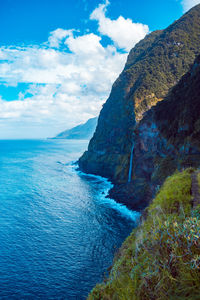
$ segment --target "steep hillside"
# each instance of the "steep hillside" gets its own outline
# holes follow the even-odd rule
[[[89,119],[86,123],[77,126],[68,130],[62,132],[55,137],[55,139],[88,139],[92,138],[96,128],[98,118],[97,117]]]
[[[114,84],[111,93],[100,114],[96,131],[89,145],[88,149],[79,160],[79,166],[83,171],[101,175],[109,178],[116,184],[126,184],[128,180],[130,167],[131,153],[139,138],[135,129],[136,123],[142,119],[145,112],[166,96],[169,91],[189,69],[200,49],[200,5],[197,5],[182,17],[182,18],[175,22],[165,30],[153,32],[135,46],[135,47],[130,53],[125,68]],[[142,176],[135,174],[136,167],[134,167],[131,178],[139,178],[136,186],[144,187],[145,183]],[[134,162],[140,169],[139,164],[135,159],[138,153],[134,152]],[[148,167],[143,161],[143,169],[147,169],[147,177],[149,176]],[[133,190],[133,185],[129,185],[130,192]],[[149,195],[151,191],[143,191]],[[120,186],[118,192],[122,191]]]
[[[93,290],[89,296],[88,300],[109,300],[113,299],[120,300],[126,299],[139,300],[174,300],[199,299],[200,279],[200,202],[194,204],[191,192],[192,188],[192,177],[195,173],[192,169],[188,169],[181,173],[177,172],[173,176],[169,177],[146,212],[146,219],[142,221],[138,228],[134,230],[124,243],[116,256],[108,278],[102,284],[98,284]]]
[[[180,170],[187,167],[200,167],[200,73],[200,54],[196,59],[189,72],[183,76],[177,85],[173,88],[165,99],[147,112],[144,117],[136,126],[134,130],[134,141],[131,178],[131,182],[126,184],[118,184],[110,191],[110,195],[117,200],[125,202],[129,206],[136,209],[143,209],[153,197],[158,187],[162,184],[166,177],[172,174],[176,169]]]

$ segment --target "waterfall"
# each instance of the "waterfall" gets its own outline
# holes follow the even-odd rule
[[[129,182],[131,182],[132,172],[133,157],[134,143],[134,141],[131,148],[130,163],[129,168],[128,181]]]

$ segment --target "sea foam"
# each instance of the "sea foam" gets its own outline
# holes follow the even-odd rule
[[[113,185],[107,178],[97,175],[85,173],[77,169],[77,165],[73,163],[69,164],[71,165],[68,164],[74,172],[75,172],[86,179],[92,179],[92,181],[96,183],[100,183],[102,185],[102,189],[99,194],[99,200],[101,204],[108,206],[112,209],[113,209],[119,212],[122,216],[132,220],[133,222],[138,223],[139,220],[141,215],[138,211],[134,211],[128,208],[123,204],[117,202],[113,199],[109,197],[107,197],[109,193],[109,191],[113,186]]]

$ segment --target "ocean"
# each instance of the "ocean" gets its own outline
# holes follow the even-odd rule
[[[112,263],[114,254],[136,225],[138,214],[117,203],[113,200],[105,197],[111,185],[106,179],[98,176],[87,175],[76,170],[76,166],[74,163],[87,147],[87,141],[64,140],[0,140],[0,299],[85,299],[92,288],[106,276],[108,268]]]

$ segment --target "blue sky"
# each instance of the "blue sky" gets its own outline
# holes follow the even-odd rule
[[[153,1],[115,0],[106,1],[94,0],[78,0],[74,1],[64,0],[1,0],[0,5],[0,33],[1,37],[0,46],[0,138],[32,138],[52,136],[63,130],[85,121],[89,118],[97,115],[109,94],[112,84],[122,70],[129,51],[140,39],[153,30],[165,28],[190,8],[200,2],[200,0],[169,0],[163,1],[157,0]]]
[[[76,1],[65,0],[1,0],[0,18],[1,22],[0,32],[1,40],[1,44],[6,44],[37,43],[45,42],[48,38],[49,32],[54,30],[57,28],[77,28],[84,32],[85,28],[90,28],[93,32],[97,26],[91,22],[88,22],[88,15],[103,1],[93,0],[74,0]],[[164,28],[176,19],[180,17],[183,11],[180,1],[172,0],[161,1],[157,0],[152,1],[146,0],[141,1],[125,0],[115,0],[110,2],[110,4],[107,15],[112,19],[116,19],[121,15],[125,18],[130,18],[135,22],[139,22],[144,24],[148,24],[151,30]]]

